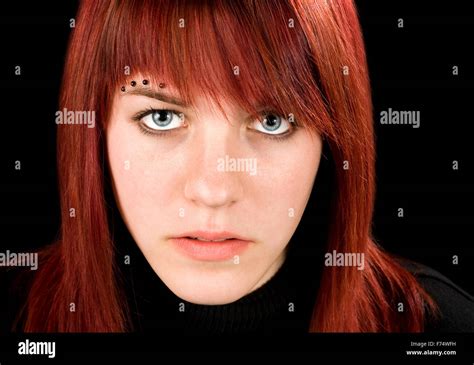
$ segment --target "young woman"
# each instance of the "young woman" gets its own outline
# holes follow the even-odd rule
[[[375,244],[370,232],[374,198],[374,141],[369,81],[362,36],[355,7],[351,1],[264,0],[260,1],[102,1],[82,0],[67,55],[59,109],[94,113],[94,126],[76,123],[58,125],[58,165],[62,215],[60,239],[41,253],[41,260],[14,328],[21,331],[76,332],[170,331],[208,333],[299,332],[414,332],[436,330],[473,330],[473,299],[442,276],[427,268],[392,257]]]

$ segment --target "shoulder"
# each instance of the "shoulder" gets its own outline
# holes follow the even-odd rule
[[[429,294],[436,304],[438,308],[438,312],[436,316],[430,316],[427,321],[426,326],[426,332],[474,332],[474,297],[454,283],[442,274],[431,268],[421,264],[403,260],[402,265],[413,274],[425,291]]]

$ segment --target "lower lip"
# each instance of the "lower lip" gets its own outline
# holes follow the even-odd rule
[[[227,260],[239,255],[249,246],[250,241],[241,240],[235,239],[218,242],[196,240],[182,237],[180,238],[174,238],[171,240],[178,249],[186,255],[196,260],[215,261]]]

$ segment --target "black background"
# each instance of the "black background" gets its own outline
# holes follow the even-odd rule
[[[377,137],[377,194],[374,228],[375,238],[387,250],[433,267],[468,291],[474,294],[474,252],[472,234],[474,200],[472,131],[473,115],[473,37],[474,17],[468,2],[384,1],[357,1],[366,44],[374,105],[374,118]],[[57,187],[54,114],[57,109],[58,94],[67,42],[70,33],[69,20],[75,16],[77,5],[75,1],[61,1],[47,6],[45,2],[17,2],[0,5],[0,91],[2,108],[0,154],[0,250],[20,251],[39,248],[53,241],[57,234],[59,225],[59,209]],[[379,125],[379,112],[389,108],[400,110],[419,110],[421,114],[420,128],[416,129],[408,125]],[[397,217],[397,208],[404,208],[405,217]],[[15,76],[15,65],[21,65],[21,76]],[[452,75],[453,65],[459,66],[459,76]],[[452,160],[458,160],[459,170],[452,170]],[[15,170],[15,160],[21,160],[21,171]],[[459,255],[459,264],[452,265],[453,255]],[[397,27],[399,17],[404,19],[404,28]]]
[[[377,198],[373,229],[378,242],[389,251],[433,267],[470,292],[474,293],[474,252],[472,235],[474,196],[472,131],[473,115],[473,42],[474,14],[469,1],[434,2],[430,1],[362,0],[357,2],[365,39],[372,87],[377,145]],[[59,228],[59,209],[57,187],[54,114],[57,109],[58,94],[67,42],[70,33],[69,20],[76,15],[77,1],[39,2],[16,1],[10,4],[0,2],[0,98],[1,102],[0,169],[0,250],[25,251],[42,247],[55,239]],[[331,358],[349,360],[378,357],[383,362],[388,354],[393,361],[407,363],[455,363],[460,357],[431,358],[406,357],[403,350],[410,349],[410,341],[424,341],[437,340],[431,335],[351,335],[315,335],[307,338],[281,341],[268,348],[259,341],[247,341],[243,359],[256,358],[255,351],[263,351],[264,360],[281,359],[282,351],[291,350],[302,351],[297,355],[291,355],[291,362],[312,356],[313,360],[320,359],[322,352],[331,353]],[[57,340],[58,361],[96,358],[101,351],[109,361],[113,358],[123,359],[129,348],[144,351],[168,351],[183,340],[154,341],[135,336],[91,336],[29,336],[34,340]],[[390,108],[400,110],[420,110],[421,126],[417,130],[409,126],[380,125],[378,118],[380,111]],[[244,349],[229,341],[206,343],[195,340],[189,343],[195,352],[190,360],[211,358],[215,347],[228,351]],[[0,360],[2,364],[20,360],[16,354],[17,344],[24,336],[0,337]],[[468,350],[473,337],[448,335],[445,341],[456,340],[458,353]],[[405,218],[397,218],[397,208],[404,208]],[[452,160],[459,161],[459,171],[452,170]],[[459,265],[452,265],[452,255],[459,255]],[[185,352],[172,353],[173,359],[183,358]],[[398,18],[404,19],[404,29],[397,28]],[[21,77],[14,74],[16,64],[21,66]],[[452,75],[453,65],[459,66],[459,76]],[[21,160],[21,171],[15,170],[15,160]],[[473,354],[465,353],[468,363],[472,363]],[[39,359],[24,358],[28,364]]]

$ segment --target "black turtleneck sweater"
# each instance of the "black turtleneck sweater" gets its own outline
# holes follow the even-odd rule
[[[199,305],[186,302],[172,293],[154,272],[123,225],[115,234],[118,249],[117,260],[121,267],[121,279],[128,302],[134,331],[147,333],[184,334],[249,334],[302,333],[308,332],[309,323],[318,288],[321,268],[323,267],[322,254],[315,249],[319,245],[311,244],[304,244],[305,240],[290,241],[287,257],[282,267],[269,281],[253,292],[230,304],[222,305]],[[441,316],[437,322],[427,322],[425,332],[474,332],[474,298],[437,272],[425,266],[411,263],[404,266],[411,271],[439,306]],[[6,275],[4,269],[0,277],[0,333],[10,332],[13,321],[25,299],[27,291],[24,286],[13,285],[17,270],[10,270]],[[123,255],[130,255],[130,265],[124,264]]]

